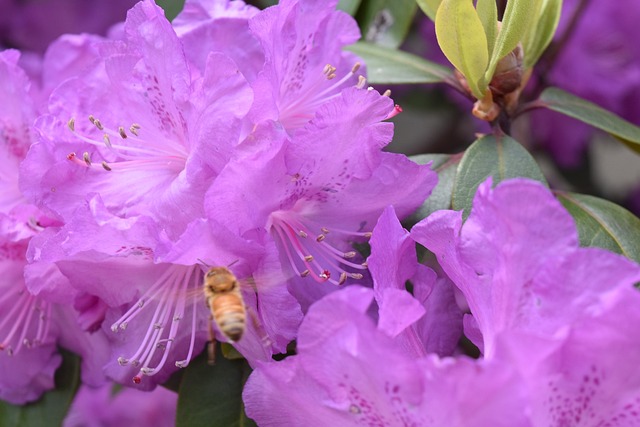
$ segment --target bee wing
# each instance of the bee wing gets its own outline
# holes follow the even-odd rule
[[[240,285],[243,290],[252,291],[258,293],[272,289],[279,286],[286,286],[287,281],[292,277],[280,271],[275,271],[268,273],[263,273],[243,278],[238,279]]]

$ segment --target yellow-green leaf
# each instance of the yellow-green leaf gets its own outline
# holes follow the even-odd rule
[[[443,0],[417,0],[417,4],[428,17],[433,21],[435,21],[436,13],[440,4]]]
[[[574,118],[599,129],[609,133],[626,144],[635,151],[640,152],[640,127],[631,123],[604,109],[588,101],[557,88],[551,87],[544,90],[539,99],[542,106]]]
[[[496,40],[498,30],[497,25],[497,8],[495,0],[478,0],[477,3],[476,10],[484,28],[487,40],[489,57],[491,57]]]
[[[524,60],[524,68],[527,69],[534,66],[551,41],[557,28],[562,8],[562,0],[544,0],[541,5],[535,25],[531,25],[523,38]]]
[[[367,73],[368,81],[373,84],[395,84],[418,83],[433,83],[442,82],[453,77],[451,69],[429,61],[415,55],[382,46],[364,42],[359,42],[346,48],[362,58],[367,65]]]
[[[540,0],[508,0],[505,12],[502,22],[502,26],[497,38],[488,67],[484,76],[486,81],[491,81],[497,65],[498,61],[514,50],[530,26],[533,22],[533,16]]]
[[[435,26],[438,42],[443,52],[448,59],[465,77],[473,93],[478,99],[482,98],[487,87],[487,83],[482,79],[488,63],[488,51],[487,40],[482,23],[475,9],[471,0],[443,0],[436,14]]]

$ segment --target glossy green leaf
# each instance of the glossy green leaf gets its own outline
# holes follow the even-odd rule
[[[558,199],[574,218],[577,226],[581,245],[591,247],[601,247],[620,254],[640,263],[640,219],[625,209],[609,201],[592,196],[565,192],[555,192]]]
[[[539,8],[535,25],[530,25],[529,29],[523,38],[524,59],[523,64],[525,69],[533,67],[536,63],[553,38],[558,25],[562,7],[562,0],[543,0]]]
[[[61,350],[62,362],[55,374],[55,389],[44,394],[38,401],[24,405],[16,406],[0,401],[0,426],[7,427],[60,426],[65,417],[72,402],[79,384],[80,360],[78,356],[65,350]]]
[[[436,14],[435,26],[438,43],[443,52],[448,59],[465,77],[473,94],[479,99],[483,98],[487,85],[482,79],[488,63],[488,51],[487,40],[482,23],[475,9],[471,0],[443,0]]]
[[[361,2],[361,0],[340,0],[337,6],[337,9],[340,10],[344,11],[349,14],[353,16],[355,15]]]
[[[362,36],[365,41],[386,46],[392,48],[397,48],[405,39],[417,10],[417,5],[415,0],[371,0],[363,3],[359,9],[356,17],[360,25]]]
[[[453,77],[452,70],[438,64],[430,62],[420,57],[402,51],[364,42],[360,42],[346,48],[362,58],[367,65],[368,82],[375,84],[432,83],[442,82]]]
[[[497,22],[498,17],[497,14],[497,6],[495,0],[478,0],[476,8],[479,17],[484,29],[487,40],[489,58],[492,55],[498,31]]]
[[[492,135],[487,135],[474,142],[465,152],[458,166],[453,188],[452,201],[452,209],[457,210],[464,209],[464,217],[468,216],[478,186],[490,176],[493,177],[493,185],[510,178],[523,177],[540,181],[546,185],[546,181],[536,162],[526,149],[513,139],[507,136],[497,138]]]
[[[501,29],[498,34],[493,52],[484,77],[488,83],[492,78],[499,60],[514,50],[527,31],[529,27],[534,21],[534,14],[540,0],[509,0],[503,17]]]
[[[438,182],[431,194],[421,206],[409,217],[402,222],[409,228],[435,211],[445,209],[451,209],[451,202],[454,182],[456,175],[457,167],[462,157],[462,154],[451,155],[443,154],[423,154],[409,157],[411,160],[419,164],[425,164],[432,162],[431,167],[438,175]]]
[[[203,351],[198,357],[191,361],[185,372],[180,385],[176,427],[226,426],[224,427],[252,427],[256,425],[253,421],[246,416],[242,399],[242,390],[245,382],[251,370],[245,360],[229,360],[223,357],[219,344],[216,349],[216,362],[214,366],[209,365],[207,359],[207,352]]]
[[[594,127],[609,133],[626,144],[637,152],[640,152],[640,127],[637,126],[590,102],[557,88],[550,87],[544,90],[539,99],[542,106],[577,119]]]
[[[433,21],[435,21],[436,13],[440,4],[443,0],[417,0],[417,4],[426,15]]]

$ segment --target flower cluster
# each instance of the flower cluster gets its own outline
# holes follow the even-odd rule
[[[410,213],[427,198],[437,179],[428,165],[417,165],[403,156],[382,151],[393,136],[393,125],[386,120],[399,112],[389,97],[367,87],[361,60],[341,48],[360,38],[356,22],[346,14],[335,10],[337,1],[289,0],[263,11],[234,0],[192,0],[172,24],[151,0],[143,0],[129,11],[125,22],[103,37],[89,35],[63,36],[48,48],[39,76],[30,79],[20,67],[18,51],[0,52],[3,101],[0,111],[0,135],[3,141],[1,206],[3,311],[9,314],[0,321],[1,368],[0,397],[16,404],[31,401],[53,386],[53,372],[60,362],[56,343],[82,355],[84,382],[97,386],[107,379],[150,391],[197,355],[211,337],[232,343],[254,365],[288,349],[310,304],[343,286],[371,281],[366,261],[353,248],[353,242],[367,242],[380,213],[391,204],[401,216]],[[232,305],[217,298],[227,291],[202,292],[206,273],[213,266],[228,267],[240,288]],[[230,308],[242,306],[243,337],[234,343],[223,329]]]
[[[474,200],[473,210],[463,225],[461,211],[438,211],[414,226],[410,234],[401,227],[391,208],[385,211],[374,230],[370,263],[375,288],[351,287],[325,297],[311,307],[300,328],[297,355],[280,362],[258,364],[247,384],[244,395],[248,413],[262,426],[296,425],[443,426],[493,426],[631,426],[640,423],[640,376],[634,366],[640,355],[636,325],[640,320],[640,294],[632,286],[640,280],[640,267],[622,256],[594,248],[579,248],[574,221],[547,189],[537,182],[520,179],[503,182],[492,190],[490,180],[481,185]],[[447,276],[442,279],[406,254],[414,249],[414,240],[432,251]],[[479,348],[482,356],[477,360],[453,351],[463,327],[465,336]],[[470,313],[464,314],[456,307],[454,291]],[[377,322],[370,316],[369,305],[376,300]],[[403,290],[406,279],[413,281],[413,295]]]

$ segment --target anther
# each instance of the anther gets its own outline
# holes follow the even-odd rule
[[[348,275],[347,277],[347,273],[343,272],[340,275],[339,282],[338,280],[338,285],[342,285],[346,282]]]
[[[359,89],[363,89],[366,85],[367,82],[365,77],[361,75],[359,75],[358,78],[358,82],[355,86]]]
[[[122,322],[119,326],[119,327],[121,330],[125,330],[127,328],[128,324],[128,322]]]
[[[343,257],[347,259],[354,258],[356,256],[356,252],[355,251],[351,251],[349,252],[345,252],[343,255]]]
[[[73,132],[75,132],[75,120],[76,119],[72,118],[68,121],[67,125],[69,129]]]
[[[300,273],[300,276],[304,278],[305,277],[306,277],[310,274],[310,270],[307,269]]]
[[[325,234],[321,234],[317,236],[316,239],[317,242],[323,242],[321,241],[325,240],[326,236]]]
[[[144,375],[148,375],[154,372],[154,368],[144,367],[142,368],[141,368],[140,372],[144,374]]]
[[[91,166],[92,163],[91,162],[90,157],[88,152],[84,152],[83,155],[83,159],[87,166]]]
[[[359,69],[361,67],[361,63],[357,62],[356,62],[353,67],[352,66],[351,72],[355,74]]]
[[[364,268],[368,268],[368,262],[366,261],[362,263],[361,262],[361,266],[366,267]]]
[[[188,366],[188,362],[185,360],[180,360],[182,361],[177,361],[175,362],[175,366],[179,368],[186,368],[184,367]]]
[[[308,236],[308,234],[302,230],[299,230],[298,235],[303,238],[307,238]]]
[[[139,136],[138,132],[140,129],[140,125],[136,123],[135,123],[131,125],[129,129],[132,134],[136,136]]]
[[[126,366],[129,362],[129,360],[123,357],[118,357],[117,361],[119,365],[124,366]]]
[[[112,170],[110,166],[104,161],[101,163],[103,168],[107,171],[111,171]]]
[[[128,137],[125,131],[124,127],[120,126],[118,129],[119,135],[120,135],[122,139],[126,139]]]
[[[391,96],[391,91],[392,90],[388,89],[382,94],[382,96],[389,97]]]
[[[103,136],[103,140],[105,144],[108,148],[111,148],[112,146],[109,135],[105,133]]]
[[[311,255],[306,255],[304,258],[305,261],[308,262],[312,262],[314,259],[315,258]]]
[[[363,278],[363,275],[359,273],[350,273],[349,276],[354,279],[356,279],[358,280]]]
[[[100,130],[104,130],[104,128],[99,119],[96,118],[92,115],[89,116],[89,121],[94,125]]]
[[[322,226],[321,231],[324,234],[328,234],[329,232],[329,230],[327,228],[323,227]]]
[[[370,238],[372,236],[372,232],[366,232],[362,235],[366,238]]]

